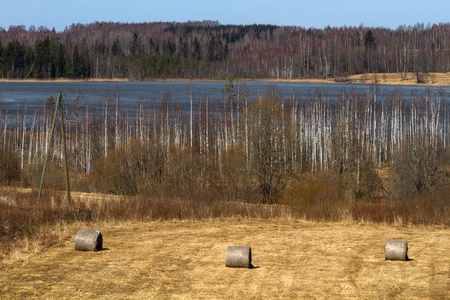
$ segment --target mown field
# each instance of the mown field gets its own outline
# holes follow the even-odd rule
[[[47,299],[91,299],[100,297],[106,299],[158,299],[177,298],[188,299],[315,298],[337,299],[342,298],[375,299],[450,299],[450,233],[447,226],[401,226],[369,224],[350,222],[313,222],[294,219],[267,220],[246,218],[219,218],[206,220],[188,221],[172,220],[145,222],[77,222],[56,228],[65,233],[65,238],[49,247],[37,249],[31,241],[27,251],[20,252],[4,261],[0,272],[0,299],[38,298]],[[102,232],[104,250],[97,253],[74,251],[74,242],[76,231],[81,228],[97,229]],[[252,247],[254,269],[233,269],[225,267],[226,247],[233,245],[243,245]],[[386,239],[408,240],[410,261],[384,261],[384,250]]]

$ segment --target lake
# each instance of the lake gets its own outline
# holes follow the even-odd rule
[[[7,108],[9,115],[15,116],[17,107],[22,110],[25,104],[28,103],[27,116],[31,117],[36,108],[44,105],[46,99],[52,96],[56,99],[59,91],[65,94],[66,102],[71,102],[79,89],[86,93],[85,99],[91,106],[101,105],[109,93],[113,98],[117,88],[119,89],[121,107],[128,105],[131,114],[140,100],[148,101],[154,98],[157,102],[161,101],[164,92],[170,91],[172,102],[179,102],[183,108],[189,108],[189,89],[191,85],[194,102],[198,102],[207,95],[213,101],[222,97],[220,91],[224,88],[225,82],[189,82],[184,82],[0,82],[0,99],[3,109],[3,116]],[[364,95],[371,89],[372,85],[360,84],[337,84],[315,83],[257,82],[239,82],[240,90],[248,89],[250,101],[265,93],[268,87],[274,87],[288,99],[295,93],[303,99],[307,99],[315,94],[319,90],[329,95],[332,100],[345,88],[348,93],[354,89],[360,94]],[[423,86],[404,86],[378,85],[377,96],[383,98],[388,98],[399,87],[407,100],[413,91],[417,91],[422,96],[428,88],[438,92],[439,87]],[[448,98],[450,94],[450,86],[441,87],[445,91],[444,98]],[[235,82],[235,93],[237,90],[237,83]]]

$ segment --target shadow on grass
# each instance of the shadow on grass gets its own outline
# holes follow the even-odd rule
[[[253,264],[250,264],[249,270],[250,269],[258,269],[262,267],[259,266],[253,266]]]

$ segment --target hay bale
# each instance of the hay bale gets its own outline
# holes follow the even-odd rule
[[[408,260],[407,253],[408,248],[407,245],[407,241],[391,240],[388,239],[386,242],[385,255],[385,260],[400,260],[404,261]]]
[[[75,250],[82,251],[92,251],[96,252],[101,250],[103,249],[102,244],[102,236],[99,230],[78,230],[78,231],[75,238]]]
[[[241,246],[230,246],[227,248],[226,259],[226,267],[239,268],[250,268],[252,267],[251,262],[251,247]]]

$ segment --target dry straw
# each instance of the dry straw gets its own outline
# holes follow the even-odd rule
[[[82,251],[92,251],[96,252],[101,250],[103,249],[102,244],[102,236],[99,230],[78,230],[78,231],[75,238],[75,250]]]
[[[407,241],[391,240],[388,239],[386,242],[385,255],[385,260],[400,260],[404,261],[408,260],[407,253]]]
[[[252,267],[251,262],[251,247],[241,246],[230,246],[227,248],[226,261],[226,267],[239,268],[250,268]]]

